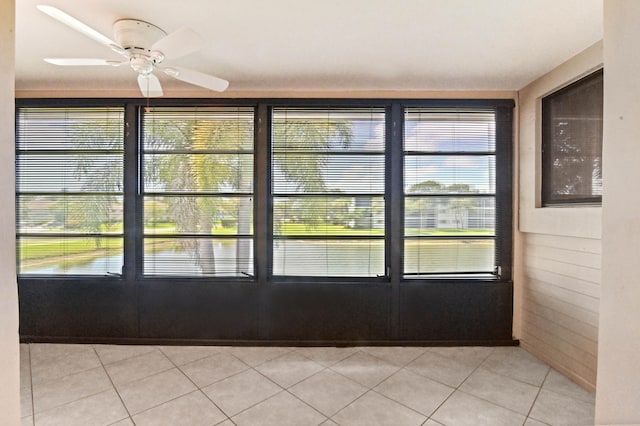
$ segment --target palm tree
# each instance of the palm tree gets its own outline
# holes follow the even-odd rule
[[[197,196],[198,193],[235,192],[250,192],[252,180],[243,172],[244,164],[250,157],[246,155],[217,154],[205,153],[213,151],[235,151],[244,144],[242,133],[252,134],[249,121],[240,123],[236,120],[209,119],[205,117],[180,120],[153,120],[152,128],[148,134],[150,139],[144,142],[147,150],[159,150],[170,151],[167,155],[152,157],[145,161],[145,174],[149,183],[158,185],[168,192],[174,192],[185,195],[167,197],[170,213],[175,222],[178,233],[202,235],[212,235],[214,224],[214,219],[223,208],[222,197],[212,196]],[[216,271],[216,260],[211,238],[181,239],[182,248],[194,257],[204,275],[214,275]],[[232,214],[238,218],[237,234],[248,234],[250,230],[248,199],[243,197]],[[247,259],[248,245],[243,241],[238,243],[237,272],[244,271],[247,265],[239,259]]]

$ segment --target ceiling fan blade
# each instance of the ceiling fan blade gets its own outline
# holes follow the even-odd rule
[[[38,5],[37,8],[44,13],[64,24],[92,39],[104,45],[109,46],[113,45],[118,46],[118,44],[112,40],[82,22],[62,11],[52,6],[44,5]]]
[[[163,95],[163,91],[160,82],[156,76],[152,74],[142,75],[144,74],[139,74],[137,79],[139,87],[144,97],[159,97]]]
[[[215,91],[221,92],[227,89],[229,83],[228,81],[214,76],[190,69],[179,67],[174,67],[163,69],[165,73],[179,80]]]
[[[91,58],[44,58],[44,61],[55,65],[64,66],[117,66],[128,63],[127,61],[122,62],[103,59]]]
[[[205,41],[193,30],[187,28],[183,28],[169,34],[158,41],[152,46],[151,51],[155,50],[163,53],[166,58],[170,59],[182,57],[201,49]]]

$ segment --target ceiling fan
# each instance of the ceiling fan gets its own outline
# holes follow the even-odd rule
[[[163,95],[162,87],[154,71],[159,71],[169,76],[190,84],[221,92],[227,88],[229,83],[223,79],[191,69],[179,67],[163,67],[159,65],[166,59],[173,59],[181,57],[199,50],[204,42],[200,36],[191,29],[184,28],[168,34],[153,24],[134,19],[122,19],[113,23],[114,41],[80,21],[57,8],[46,5],[37,5],[39,10],[66,25],[92,39],[110,48],[126,58],[122,61],[88,58],[44,58],[46,62],[56,65],[65,66],[119,66],[128,64],[138,75],[137,80],[140,89],[144,97],[157,97]]]

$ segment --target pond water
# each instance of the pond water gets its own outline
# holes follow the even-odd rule
[[[273,248],[273,275],[350,276],[375,276],[384,274],[384,245],[382,241],[332,241],[328,243],[316,241],[296,241],[276,241]],[[406,273],[427,272],[491,271],[494,260],[494,247],[492,243],[467,241],[463,242],[444,241],[430,244],[407,242],[405,246],[405,269]],[[185,276],[202,275],[201,268],[188,252],[172,249],[146,253],[144,268],[146,275],[178,275]],[[58,264],[27,268],[23,272],[29,274],[101,275],[120,274],[122,262],[122,253],[80,262],[70,262],[66,265]],[[240,273],[236,272],[236,241],[214,241],[215,266],[217,275],[232,276],[245,276],[253,274],[253,259],[246,259]]]

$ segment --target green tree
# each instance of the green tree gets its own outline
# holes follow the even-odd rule
[[[287,121],[274,123],[273,136],[273,159],[274,165],[284,177],[288,183],[294,184],[298,193],[319,194],[331,192],[327,188],[324,174],[327,168],[330,150],[344,148],[350,145],[352,137],[350,122],[341,120],[326,120],[288,119]],[[339,206],[343,210],[340,204],[343,200],[337,197],[307,197],[297,199],[292,202],[280,202],[274,215],[281,221],[290,218],[300,221],[312,229],[333,220],[330,216],[333,206]],[[280,231],[282,223],[277,223],[274,219],[275,229]]]
[[[405,204],[405,209],[407,217],[417,218],[419,228],[418,233],[420,233],[422,229],[434,226],[434,224],[430,223],[429,218],[435,220],[436,215],[434,211],[437,207],[437,201],[429,197],[407,197]],[[433,180],[429,180],[410,185],[408,193],[413,194],[437,194],[443,192],[444,188],[443,185]]]
[[[119,217],[121,213],[119,196],[112,194],[122,191],[123,168],[122,155],[122,137],[119,131],[104,131],[118,123],[107,120],[97,120],[95,121],[84,121],[74,126],[70,141],[71,146],[79,152],[75,157],[75,165],[74,175],[80,184],[81,190],[93,194],[79,196],[66,202],[64,227],[77,225],[86,232],[103,233],[110,224]],[[101,238],[97,236],[94,240],[97,249],[101,248]],[[89,151],[97,148],[102,152],[98,154]]]
[[[246,163],[251,157],[245,155],[219,154],[204,154],[210,150],[233,151],[243,148],[243,144],[251,141],[252,129],[250,121],[240,123],[236,120],[188,119],[184,120],[154,120],[146,145],[147,149],[174,151],[170,154],[156,156],[144,164],[149,168],[147,178],[150,184],[159,185],[169,192],[222,192],[224,188],[240,191],[250,191],[251,179],[243,172],[246,168]],[[225,205],[221,197],[199,196],[167,197],[170,215],[176,223],[178,233],[207,235],[212,233],[214,221]],[[211,275],[216,274],[216,261],[212,240],[204,238],[181,240],[183,249],[192,255],[204,274]],[[248,206],[250,200],[242,199],[237,205],[236,211],[231,213],[237,218],[238,234],[248,234],[250,230],[250,210]],[[248,257],[248,244],[243,241],[238,241],[237,272],[245,270]]]

